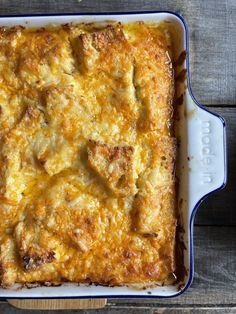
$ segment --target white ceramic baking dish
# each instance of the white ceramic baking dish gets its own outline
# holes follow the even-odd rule
[[[129,287],[111,287],[88,285],[68,284],[67,283],[57,287],[46,287],[42,286],[31,289],[24,288],[16,289],[16,286],[10,289],[0,289],[0,298],[95,298],[102,297],[106,298],[113,297],[173,297],[182,294],[190,285],[192,281],[194,269],[193,260],[193,226],[194,216],[199,205],[209,194],[224,187],[226,180],[226,143],[225,122],[218,114],[211,113],[200,105],[194,97],[191,91],[189,76],[189,60],[188,31],[187,26],[183,18],[175,13],[167,12],[145,12],[143,13],[126,13],[86,14],[49,15],[31,16],[16,16],[18,17],[5,16],[0,18],[0,26],[7,26],[22,25],[28,27],[38,27],[50,24],[79,23],[83,22],[118,21],[125,23],[134,21],[157,22],[167,21],[173,34],[175,55],[178,56],[184,49],[187,53],[187,56],[181,67],[187,69],[187,74],[182,89],[184,96],[183,104],[179,106],[179,117],[177,135],[180,139],[178,170],[179,183],[178,202],[180,206],[180,216],[181,222],[184,232],[182,235],[185,247],[184,254],[184,265],[186,270],[186,274],[182,283],[166,286],[157,286],[151,289],[140,290]]]

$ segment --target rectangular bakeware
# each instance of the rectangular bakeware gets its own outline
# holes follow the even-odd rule
[[[186,273],[181,283],[164,286],[158,286],[145,290],[129,287],[110,287],[90,285],[82,285],[67,283],[57,287],[49,287],[41,286],[30,289],[21,288],[17,285],[10,289],[0,289],[0,298],[86,298],[143,297],[147,298],[154,297],[166,298],[180,295],[190,286],[193,279],[194,267],[193,244],[193,228],[194,216],[199,205],[211,193],[224,187],[226,182],[226,132],[224,119],[218,115],[210,112],[201,106],[193,96],[190,85],[189,70],[188,28],[186,23],[182,17],[172,12],[144,12],[142,13],[116,13],[82,14],[46,15],[26,16],[5,16],[0,18],[0,26],[10,26],[21,25],[27,27],[41,27],[50,24],[81,23],[96,22],[119,21],[123,23],[139,21],[159,23],[166,22],[174,40],[173,45],[175,58],[179,56],[181,52],[186,51],[186,58],[181,66],[179,66],[178,71],[186,69],[186,76],[180,88],[179,94],[183,94],[183,104],[178,106],[178,126],[176,132],[179,142],[177,174],[179,180],[178,203],[181,224],[184,231],[181,236],[184,243],[184,264]]]

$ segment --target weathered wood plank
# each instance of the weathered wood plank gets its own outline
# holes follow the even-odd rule
[[[70,310],[49,311],[48,310],[49,313],[58,314],[70,314],[74,313],[87,314],[91,313],[95,314],[126,314],[153,314],[153,309],[133,308],[134,309],[127,308],[123,308],[123,307],[118,309],[116,308],[112,308],[107,307],[107,308],[99,310],[80,310],[77,312]],[[24,312],[11,306],[8,304],[0,304],[0,313],[3,314],[16,314],[20,313],[29,314],[42,314],[47,313],[47,311],[29,310],[24,310]]]
[[[189,5],[183,10],[183,14],[186,18],[189,25],[190,33],[190,47],[191,52],[190,63],[192,87],[195,95],[198,100],[204,104],[235,104],[236,96],[235,88],[236,84],[236,33],[232,30],[235,28],[236,2],[232,0],[227,1],[215,0],[206,1],[188,1]]]
[[[101,314],[142,314],[182,314],[180,313],[187,314],[189,313],[194,314],[202,314],[200,313],[209,314],[230,314],[236,313],[236,308],[234,307],[231,308],[227,307],[201,307],[197,308],[191,307],[179,307],[181,308],[171,307],[170,308],[164,307],[144,308],[130,307],[120,306],[112,307],[108,307],[104,309],[98,310],[80,310],[79,313],[82,314],[94,313]],[[2,304],[4,305],[0,305],[0,310],[2,314],[15,314],[19,313],[19,310],[7,304]],[[24,310],[24,314],[41,314],[46,313],[45,311],[31,310]],[[50,311],[50,313],[57,314],[71,314],[75,312],[70,310],[64,310],[62,311]]]
[[[76,0],[66,1],[62,0],[54,1],[45,0],[17,1],[0,0],[0,15],[9,14],[18,14],[68,12],[91,12],[114,11],[130,11],[153,10],[170,10],[175,11],[183,15],[186,19],[189,26],[190,33],[191,63],[191,78],[193,90],[197,99],[204,104],[236,104],[236,94],[235,90],[236,82],[236,34],[235,30],[236,0],[178,0],[174,1],[170,0],[163,1],[159,0],[151,0],[147,1],[143,0],[121,0],[117,1],[103,0]]]
[[[236,204],[236,195],[235,191],[236,181],[236,135],[236,108],[217,108],[213,107],[211,110],[221,115],[225,118],[227,126],[227,135],[228,157],[228,180],[226,188],[214,194],[204,201],[198,210],[195,221],[196,224],[215,225],[236,225],[236,212],[234,204]]]
[[[231,314],[236,313],[236,309],[227,307],[210,307],[204,308],[206,307],[195,308],[191,307],[183,308],[185,307],[178,308],[174,307],[174,308],[161,307],[148,309],[133,307],[124,307],[108,307],[104,309],[100,310],[82,310],[78,312],[81,314],[95,313],[98,314],[183,314],[189,314],[187,313],[196,314]],[[5,304],[0,306],[1,314],[15,314],[19,313],[19,310],[14,308],[9,305]],[[23,314],[42,314],[47,312],[43,311],[45,312],[35,310],[25,310]],[[54,311],[49,313],[58,314],[70,314],[75,313],[69,310],[64,311]]]
[[[170,299],[143,299],[139,300],[135,299],[113,300],[107,302],[115,305],[132,305],[152,307],[155,306],[188,306],[207,306],[212,305],[216,306],[231,305],[236,305],[236,243],[236,227],[200,227],[196,226],[194,230],[195,275],[193,284],[187,292],[178,298]]]
[[[177,314],[201,314],[214,314],[231,314],[236,313],[236,309],[235,308],[231,308],[213,307],[208,307],[206,308],[202,307],[195,309],[197,308],[188,307],[190,308],[177,308],[179,309],[173,308],[175,309],[167,308],[159,308],[156,310],[154,310],[153,314]]]
[[[76,309],[98,309],[103,308],[106,306],[107,300],[105,299],[58,299],[60,300],[52,299],[35,299],[37,300],[26,299],[20,300],[10,299],[6,301],[12,306],[20,309],[47,310],[60,310],[71,309],[69,310]]]

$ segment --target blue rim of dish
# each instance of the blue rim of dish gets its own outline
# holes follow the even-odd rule
[[[216,192],[224,188],[226,184],[227,180],[227,153],[226,130],[226,123],[223,117],[215,113],[210,111],[201,105],[196,99],[193,94],[191,86],[190,77],[189,49],[189,33],[188,26],[186,22],[182,16],[178,13],[170,11],[133,11],[131,12],[102,12],[94,13],[96,12],[66,13],[26,14],[24,15],[0,15],[0,19],[2,18],[33,17],[56,16],[80,16],[113,15],[126,15],[147,14],[151,14],[164,13],[173,15],[177,17],[182,23],[185,29],[184,38],[186,53],[187,87],[190,95],[193,100],[197,106],[209,113],[217,117],[221,120],[223,128],[223,136],[224,158],[224,179],[221,186],[213,190],[201,197],[195,205],[191,213],[189,224],[189,237],[190,241],[189,250],[189,273],[187,282],[184,287],[176,293],[172,295],[165,296],[157,295],[112,295],[100,295],[92,296],[88,295],[86,296],[44,297],[0,297],[0,300],[13,299],[83,299],[90,298],[94,299],[101,298],[161,298],[159,299],[173,298],[177,297],[184,293],[191,285],[193,280],[194,266],[193,238],[193,226],[195,215],[199,206],[207,197]]]

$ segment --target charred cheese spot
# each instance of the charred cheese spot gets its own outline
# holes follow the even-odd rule
[[[22,257],[22,262],[23,266],[26,271],[35,269],[43,264],[52,262],[54,258],[55,253],[53,251],[45,252],[36,252],[35,254],[34,250],[32,250],[33,252],[32,253],[30,249],[29,251],[25,252]]]
[[[26,271],[33,270],[46,263],[51,263],[54,259],[55,254],[54,251],[48,248],[48,243],[43,242],[43,233],[46,231],[41,226],[33,221],[28,221],[26,220],[22,222],[19,222],[15,229],[15,236],[17,243],[21,260],[22,266]]]

